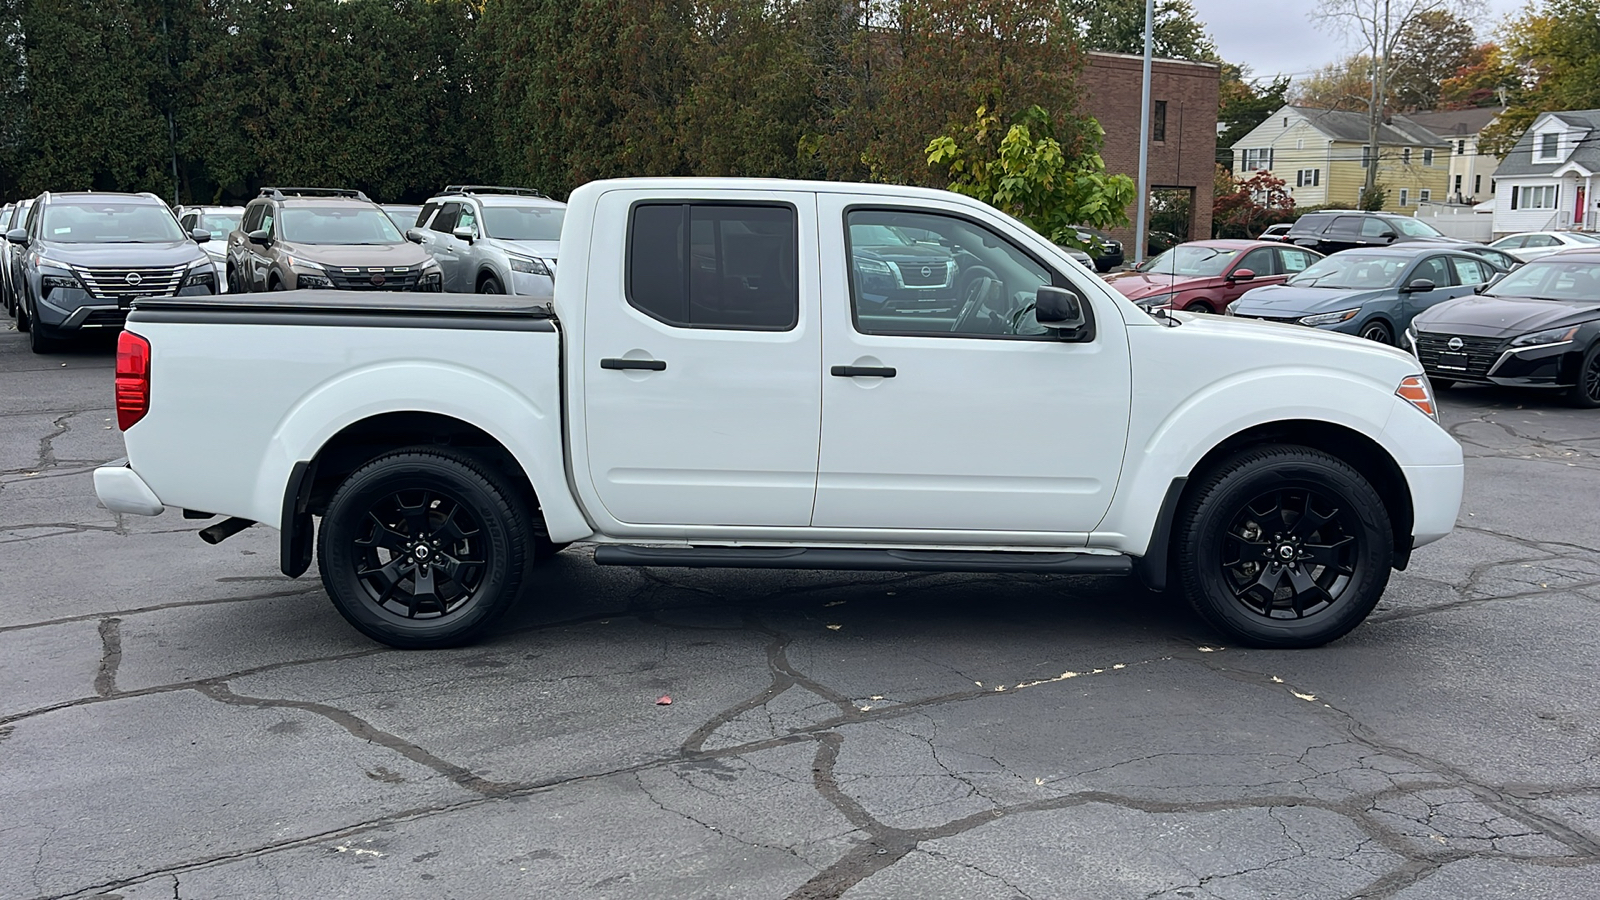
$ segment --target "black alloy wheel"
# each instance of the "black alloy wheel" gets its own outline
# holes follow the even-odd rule
[[[401,649],[455,646],[475,639],[515,602],[528,564],[533,532],[523,495],[497,472],[466,453],[444,448],[418,448],[393,452],[363,466],[345,479],[331,500],[319,534],[319,561],[323,581],[336,607],[353,626],[375,640]]]
[[[1248,450],[1202,477],[1184,506],[1175,548],[1182,581],[1194,607],[1207,621],[1233,639],[1252,646],[1286,648],[1320,646],[1349,632],[1372,611],[1386,586],[1393,555],[1393,540],[1387,510],[1369,482],[1342,460],[1306,447],[1275,445]]]
[[[1380,320],[1373,320],[1362,327],[1361,337],[1384,345],[1393,345],[1394,341],[1392,333],[1386,324]]]
[[[1600,408],[1600,341],[1596,341],[1583,356],[1579,367],[1577,380],[1567,397],[1573,406],[1587,409]]]

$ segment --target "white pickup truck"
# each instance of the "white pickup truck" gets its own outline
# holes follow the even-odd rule
[[[1134,306],[1021,223],[955,193],[889,186],[727,179],[590,182],[572,194],[561,240],[561,270],[551,308],[520,298],[307,292],[137,301],[119,345],[115,394],[129,459],[95,471],[96,493],[109,510],[231,517],[201,532],[211,543],[255,522],[280,528],[283,572],[302,575],[316,552],[325,589],[348,622],[378,641],[405,648],[461,644],[479,635],[539,578],[533,565],[574,541],[595,542],[598,565],[1138,574],[1155,589],[1175,581],[1212,624],[1237,642],[1280,647],[1317,646],[1349,632],[1375,607],[1392,570],[1453,528],[1464,487],[1461,448],[1439,425],[1429,384],[1413,357],[1377,344],[1313,329],[1182,313],[1156,318]]]

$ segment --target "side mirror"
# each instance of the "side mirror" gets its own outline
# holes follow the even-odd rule
[[[1391,230],[1380,233],[1379,237],[1386,242],[1393,242],[1398,236],[1396,232]]]
[[[471,244],[475,238],[475,234],[472,228],[465,226],[458,226],[451,231],[452,235],[456,238]]]
[[[405,238],[409,241],[419,244],[423,243],[424,238],[419,228],[414,227],[405,230]]]
[[[1229,281],[1251,281],[1257,276],[1253,270],[1246,268],[1235,269],[1228,277]]]
[[[1432,280],[1422,278],[1418,278],[1409,283],[1404,289],[1404,292],[1411,293],[1417,293],[1430,292],[1434,290],[1436,286]]]
[[[1035,315],[1039,326],[1060,332],[1059,337],[1064,340],[1073,340],[1080,336],[1087,325],[1083,299],[1076,293],[1067,289],[1045,285],[1039,287],[1036,294]]]
[[[1474,293],[1481,294],[1489,288],[1495,285],[1506,277],[1507,273],[1497,272],[1491,276],[1489,280],[1481,284],[1477,285],[1474,289]]]
[[[247,239],[252,243],[265,246],[269,244],[271,239],[268,231],[264,229],[258,229],[247,234]]]
[[[195,228],[190,233],[191,238],[197,243],[204,243],[209,242],[212,238],[210,230]]]
[[[28,242],[28,236],[25,228],[18,227],[10,230],[5,234],[5,239],[10,243],[18,245],[26,245]]]

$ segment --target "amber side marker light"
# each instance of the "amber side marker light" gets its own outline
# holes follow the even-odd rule
[[[1431,390],[1431,386],[1424,375],[1412,375],[1403,379],[1396,391],[1397,395],[1407,401],[1437,422],[1438,418],[1437,408]]]
[[[124,331],[119,335],[118,341],[115,374],[115,403],[119,429],[125,432],[144,417],[149,408],[150,392],[151,349],[148,340],[132,332]]]

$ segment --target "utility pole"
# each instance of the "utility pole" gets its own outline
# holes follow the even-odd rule
[[[1151,82],[1152,76],[1154,0],[1146,0],[1144,31],[1144,46],[1138,176],[1138,185],[1134,261],[1136,265],[1144,260],[1147,243],[1147,222],[1149,187],[1148,172],[1151,120]]]

